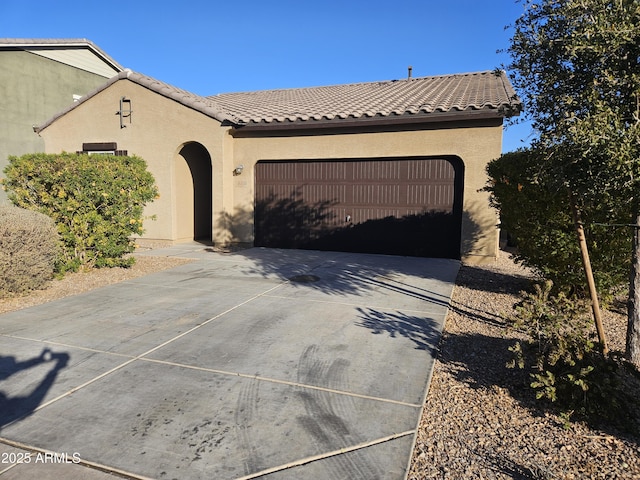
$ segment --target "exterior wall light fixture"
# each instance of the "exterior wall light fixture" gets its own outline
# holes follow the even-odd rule
[[[131,124],[132,122],[132,109],[131,100],[124,97],[120,98],[120,110],[115,114],[120,116],[120,127],[121,129],[126,127],[125,123],[125,119],[128,118],[128,123]]]
[[[236,166],[233,171],[233,175],[236,176],[241,175],[243,171],[244,167],[245,166],[241,164],[241,165]]]

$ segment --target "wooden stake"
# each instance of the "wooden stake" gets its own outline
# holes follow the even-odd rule
[[[603,350],[603,354],[608,354],[608,348],[605,334],[602,322],[598,297],[594,279],[591,266],[586,239],[583,226],[577,206],[572,194],[571,196],[571,206],[573,215],[573,219],[577,233],[583,265],[585,272],[591,300],[593,316],[597,332],[598,338]]]

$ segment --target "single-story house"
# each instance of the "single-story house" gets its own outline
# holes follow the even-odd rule
[[[202,240],[217,244],[244,243],[272,247],[324,249],[456,258],[478,263],[496,258],[499,238],[496,213],[489,207],[487,194],[478,190],[486,185],[486,164],[501,155],[503,118],[518,114],[522,106],[504,72],[493,71],[319,87],[221,94],[204,98],[127,69],[33,130],[44,139],[46,153],[81,151],[89,153],[112,152],[137,155],[146,160],[158,186],[161,197],[146,207],[146,214],[157,218],[146,221],[143,241],[160,240],[171,242]]]

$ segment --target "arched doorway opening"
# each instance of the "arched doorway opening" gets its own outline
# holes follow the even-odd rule
[[[178,153],[175,168],[176,208],[176,231],[178,240],[194,240],[204,242],[211,242],[212,238],[212,172],[211,157],[204,146],[196,142],[191,142],[184,145]]]

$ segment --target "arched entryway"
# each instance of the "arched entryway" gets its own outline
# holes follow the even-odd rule
[[[178,240],[193,240],[207,242],[212,241],[212,172],[211,157],[204,146],[196,142],[191,142],[184,145],[178,153],[175,163],[176,215],[176,234]]]

